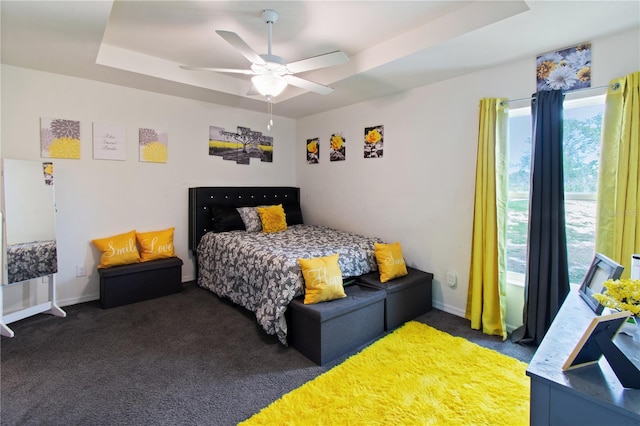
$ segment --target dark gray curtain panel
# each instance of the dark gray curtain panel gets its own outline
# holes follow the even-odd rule
[[[529,217],[527,265],[525,288],[524,325],[513,333],[513,340],[522,343],[539,345],[569,292],[569,281],[565,221],[563,162],[563,104],[564,96],[561,90],[539,92],[535,94],[532,103],[532,135],[533,143]]]

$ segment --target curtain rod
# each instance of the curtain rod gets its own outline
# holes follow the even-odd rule
[[[606,88],[611,88],[612,90],[616,90],[620,87],[620,83],[615,83],[594,87],[587,88],[575,90],[576,91],[567,92],[563,92],[563,94],[572,93],[578,93],[601,89]],[[514,102],[526,100],[531,100],[535,97],[531,96],[529,97],[520,98],[512,99],[508,99],[507,102]]]

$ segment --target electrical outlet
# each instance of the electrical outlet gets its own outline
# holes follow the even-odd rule
[[[85,269],[84,266],[77,265],[76,268],[76,277],[81,277],[86,275]]]
[[[457,277],[456,276],[455,272],[447,271],[445,277],[445,281],[448,286],[452,288],[456,286]]]

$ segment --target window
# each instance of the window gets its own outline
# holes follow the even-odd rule
[[[604,107],[604,95],[576,100],[565,100],[564,105],[563,145],[565,204],[567,244],[570,283],[580,284],[594,255],[595,237],[597,179],[602,118]],[[523,285],[526,266],[529,194],[532,144],[530,108],[513,109],[509,113],[509,186],[507,228],[507,263],[508,279],[510,283]]]

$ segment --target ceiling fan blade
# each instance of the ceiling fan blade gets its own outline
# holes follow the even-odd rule
[[[349,60],[348,56],[343,51],[336,51],[316,56],[287,64],[287,68],[293,73],[298,73],[343,64],[348,62]]]
[[[282,77],[290,84],[297,87],[314,92],[320,94],[325,95],[331,93],[333,90],[333,88],[317,83],[295,76],[291,75],[286,75]]]
[[[218,68],[202,67],[190,66],[180,65],[180,68],[187,70],[205,71],[209,71],[225,73],[232,73],[250,75],[255,75],[254,71],[247,69],[236,69]]]
[[[233,32],[221,30],[216,30],[216,33],[224,39],[240,53],[252,63],[264,65],[266,63],[262,57],[257,53],[243,40],[235,33]]]

